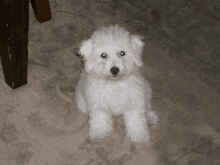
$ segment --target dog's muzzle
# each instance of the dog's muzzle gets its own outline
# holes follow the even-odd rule
[[[110,70],[110,71],[115,77],[119,72],[119,68],[117,67],[112,67]]]

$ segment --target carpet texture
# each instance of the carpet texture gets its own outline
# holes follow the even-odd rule
[[[0,70],[0,165],[220,165],[220,58],[219,54],[220,36],[220,2],[211,0],[85,0],[50,0],[52,15],[52,20],[41,24],[37,22],[30,5],[29,50],[28,84],[17,89],[13,90],[5,84],[1,67]],[[121,116],[115,117],[114,130],[110,137],[99,140],[89,138],[88,133],[88,115],[83,114],[77,110],[74,98],[75,88],[82,68],[80,59],[75,55],[79,49],[79,43],[90,37],[93,32],[102,27],[117,24],[133,34],[137,34],[144,37],[145,47],[142,55],[144,63],[142,70],[146,79],[148,79],[153,91],[152,108],[157,113],[160,120],[157,125],[150,125],[151,141],[146,144],[139,144],[131,142],[125,135],[124,124]]]

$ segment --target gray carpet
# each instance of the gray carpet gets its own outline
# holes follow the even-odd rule
[[[105,165],[212,165],[220,165],[220,93],[220,59],[219,55],[220,33],[220,2],[211,0],[118,0],[50,0],[52,15],[52,20],[43,24],[37,23],[30,5],[29,52],[28,84],[17,89],[13,90],[5,84],[2,69],[0,69],[0,165]],[[74,97],[74,91],[79,78],[81,66],[80,59],[74,55],[78,52],[80,42],[90,37],[93,32],[102,27],[117,24],[133,34],[137,34],[144,37],[145,47],[142,55],[144,63],[143,72],[153,89],[152,108],[158,114],[160,121],[155,125],[150,125],[151,141],[146,144],[133,143],[125,137],[124,125],[121,116],[117,117],[114,124],[114,130],[110,137],[99,140],[89,138],[88,133],[88,115],[81,114],[76,108]]]

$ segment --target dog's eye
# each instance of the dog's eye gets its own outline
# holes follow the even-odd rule
[[[107,58],[107,55],[104,53],[102,53],[101,56],[103,58]]]
[[[120,53],[121,56],[124,56],[125,54],[124,50],[123,52],[122,50]]]

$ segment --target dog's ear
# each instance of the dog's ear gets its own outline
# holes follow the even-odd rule
[[[92,43],[92,42],[91,39],[87,40],[81,43],[81,46],[79,51],[80,55],[84,57],[89,55],[91,51],[93,46]]]
[[[141,37],[135,36],[131,36],[131,44],[134,51],[135,49],[135,62],[137,66],[138,67],[142,67],[143,65],[142,59],[141,58],[141,54],[144,46],[144,42],[139,38]]]

